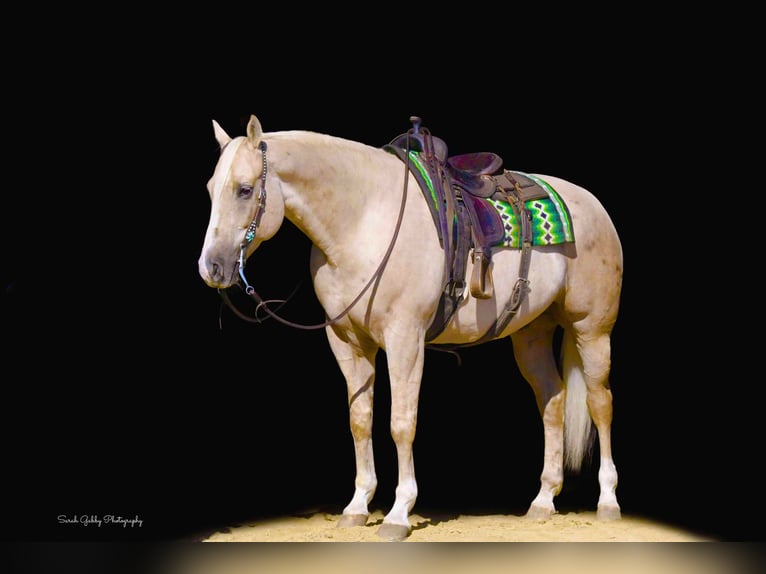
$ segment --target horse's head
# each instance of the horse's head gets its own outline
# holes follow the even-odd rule
[[[284,218],[284,202],[279,182],[269,171],[265,158],[268,154],[260,124],[256,116],[251,116],[247,129],[247,135],[231,138],[213,119],[214,134],[220,146],[220,156],[213,175],[207,185],[211,200],[211,213],[202,251],[198,262],[200,275],[208,286],[216,288],[227,288],[237,282],[240,267],[261,242],[272,237],[279,230]]]

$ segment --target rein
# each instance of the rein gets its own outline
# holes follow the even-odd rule
[[[401,227],[407,198],[409,171],[409,158],[404,164],[404,179],[402,199],[397,222],[392,239],[382,260],[375,272],[361,291],[349,305],[339,314],[335,317],[318,324],[308,325],[292,322],[278,315],[268,307],[269,301],[264,301],[248,282],[244,272],[247,246],[254,240],[257,228],[266,205],[266,190],[265,183],[267,172],[266,143],[261,141],[258,148],[262,151],[263,163],[255,214],[247,229],[244,239],[240,246],[239,265],[239,276],[244,287],[244,291],[257,302],[257,310],[261,308],[272,318],[288,326],[305,330],[315,330],[334,324],[348,314],[374,282],[382,273],[389,259],[392,252]],[[249,322],[260,323],[262,319],[249,317],[238,310],[231,301],[226,290],[218,289],[219,294],[230,309],[240,318]],[[407,152],[409,152],[409,142],[407,142]]]

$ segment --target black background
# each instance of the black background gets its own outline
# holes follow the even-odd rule
[[[216,118],[231,136],[242,135],[251,112],[258,116],[265,130],[308,129],[381,146],[410,127],[408,116],[416,115],[455,152],[496,151],[510,168],[565,177],[594,192],[612,216],[625,248],[625,273],[621,312],[614,332],[611,383],[614,394],[613,453],[620,477],[617,493],[624,513],[657,519],[724,540],[760,540],[763,531],[748,520],[763,508],[755,487],[760,449],[753,444],[756,383],[746,364],[750,345],[735,325],[747,317],[753,296],[729,282],[733,215],[721,214],[719,103],[709,96],[705,58],[696,59],[681,47],[671,56],[649,52],[643,38],[616,27],[597,38],[573,31],[545,56],[528,28],[510,41],[436,43],[425,30],[411,36],[403,22],[396,34],[373,40],[353,28],[319,42],[282,28],[284,42],[256,40],[254,30],[214,33],[190,52],[176,47],[155,29],[150,35],[165,50],[138,54],[137,47],[100,53],[104,65],[94,65],[93,43],[45,65],[64,74],[54,89],[37,75],[12,90],[6,129],[11,147],[3,217],[3,334],[4,540],[190,540],[224,524],[321,508],[339,511],[353,493],[354,465],[344,383],[321,331],[303,332],[269,321],[257,327],[237,320],[198,276],[197,263],[210,210],[206,185],[219,154],[210,121]],[[463,350],[460,368],[448,354],[428,353],[414,454],[420,494],[414,511],[523,513],[536,493],[542,462],[542,428],[531,391],[514,366],[509,340]],[[247,274],[263,296],[280,298],[300,288],[284,312],[293,320],[311,324],[324,319],[308,279],[309,242],[288,223],[250,261]],[[393,501],[396,476],[394,448],[388,434],[388,391],[384,357],[380,354],[374,431],[379,487],[373,506],[387,511]],[[594,510],[599,492],[594,465],[578,477],[568,477],[557,503],[561,510]],[[58,524],[58,515],[139,515],[141,529],[89,529]],[[670,30],[654,28],[655,41]]]

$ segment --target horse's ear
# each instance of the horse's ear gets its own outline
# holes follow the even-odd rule
[[[262,129],[261,125],[259,121],[255,115],[251,115],[247,127],[247,135],[249,139],[253,145],[257,145],[259,142],[262,135]]]
[[[212,120],[215,137],[221,149],[230,141],[231,141],[231,137],[226,133],[216,120]]]

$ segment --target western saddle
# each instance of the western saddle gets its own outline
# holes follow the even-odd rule
[[[491,259],[493,247],[503,243],[505,223],[496,209],[486,200],[490,198],[509,203],[521,225],[521,257],[518,278],[511,297],[490,329],[474,345],[492,339],[502,331],[517,311],[528,289],[528,274],[532,240],[531,217],[524,204],[530,200],[548,197],[547,192],[533,180],[520,173],[503,169],[503,159],[494,152],[480,152],[449,156],[446,143],[421,125],[422,119],[413,115],[410,120],[414,127],[384,146],[385,150],[395,154],[408,165],[426,198],[445,253],[445,275],[447,279],[436,315],[426,334],[426,342],[435,339],[447,325],[464,297],[467,259],[471,256],[474,266],[468,287],[472,296],[481,299],[491,298],[494,294]],[[447,345],[428,345],[441,348],[452,347]]]

